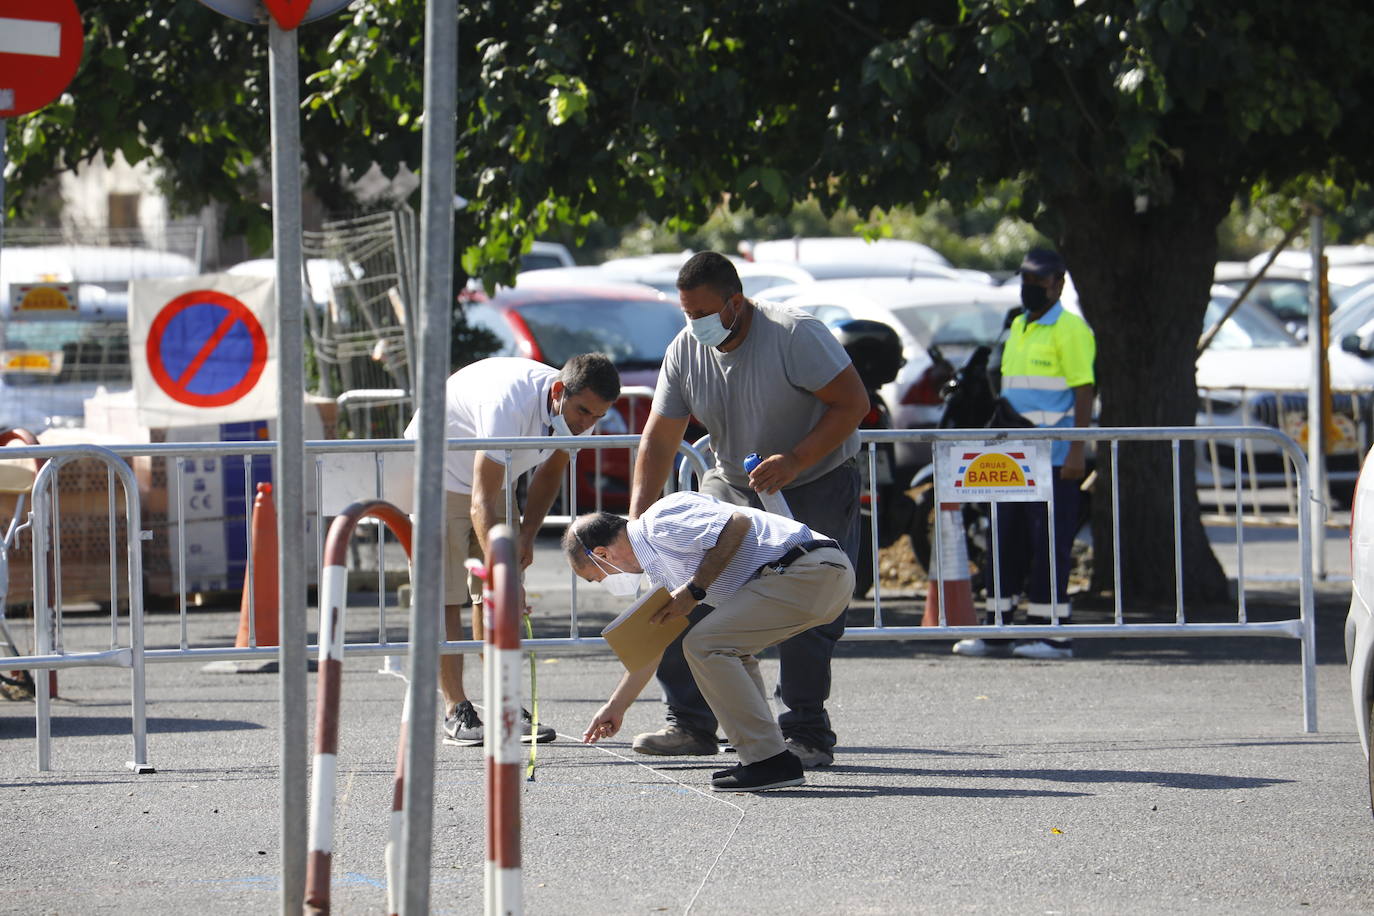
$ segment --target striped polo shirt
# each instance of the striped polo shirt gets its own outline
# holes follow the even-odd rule
[[[1064,309],[1061,302],[1057,302],[1038,319],[1028,323],[1024,314],[1018,315],[1010,328],[1001,363],[1002,394],[1015,409],[1038,427],[1073,427],[1074,387],[1094,384],[1095,339],[1092,331],[1080,317]],[[1067,455],[1069,442],[1054,442],[1052,450],[1052,463],[1056,466],[1062,465]]]
[[[707,590],[706,604],[720,604],[753,578],[760,566],[777,560],[795,545],[821,537],[806,526],[794,520],[751,508],[729,504],[707,495],[691,491],[681,491],[661,498],[638,518],[627,523],[627,535],[637,560],[654,584],[672,590],[689,582],[695,574],[705,553],[713,547],[729,519],[736,513],[749,517],[750,527],[732,560]]]

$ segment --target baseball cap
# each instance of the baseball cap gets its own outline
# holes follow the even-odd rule
[[[1027,273],[1041,276],[1062,275],[1066,273],[1066,268],[1064,260],[1057,252],[1047,249],[1038,248],[1029,250],[1026,254],[1019,268],[1018,273]]]

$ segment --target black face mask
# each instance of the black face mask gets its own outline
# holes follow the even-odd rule
[[[1023,283],[1020,291],[1021,303],[1027,314],[1035,314],[1044,310],[1049,304],[1049,295],[1047,289],[1038,285],[1027,283]]]

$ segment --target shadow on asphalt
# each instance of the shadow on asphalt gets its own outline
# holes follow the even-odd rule
[[[125,717],[88,717],[64,715],[56,709],[51,719],[51,733],[54,737],[101,736],[131,734],[132,730],[131,718]],[[264,729],[262,724],[246,721],[208,718],[148,717],[146,730],[151,734],[163,734],[255,730]],[[32,727],[26,719],[24,728],[0,732],[0,739],[34,739]],[[27,708],[31,715],[32,708]]]
[[[939,797],[962,798],[1076,798],[1089,796],[1094,793],[1046,790],[1000,789],[963,789],[947,787],[873,786],[846,784],[808,789],[781,789],[769,790],[766,794],[771,797],[830,799],[856,797]]]

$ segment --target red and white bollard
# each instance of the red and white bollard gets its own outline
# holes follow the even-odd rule
[[[381,519],[399,539],[409,557],[411,549],[411,526],[408,518],[393,505],[378,500],[351,504],[332,522],[325,544],[320,584],[320,620],[315,753],[312,773],[305,905],[307,912],[326,913],[330,912],[330,880],[337,767],[339,707],[341,696],[344,635],[344,613],[347,595],[347,548],[353,530],[360,519],[370,516]],[[401,747],[404,751],[407,706],[403,714]],[[396,780],[401,781],[400,762]]]
[[[404,791],[405,753],[408,737],[411,708],[410,695],[407,691],[403,709],[398,741],[397,759],[393,784],[393,798],[384,856],[387,880],[388,913],[392,916],[399,914],[401,901],[402,865],[402,853],[404,846]]]
[[[493,529],[489,540],[490,554],[484,577],[484,607],[487,618],[484,682],[488,713],[485,740],[487,787],[487,857],[485,875],[486,914],[522,914],[521,869],[520,768],[521,764],[520,723],[521,616],[519,571],[511,529],[503,524]]]

